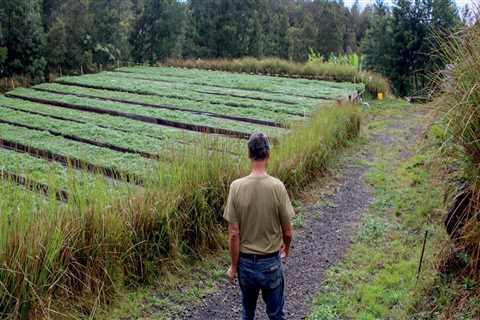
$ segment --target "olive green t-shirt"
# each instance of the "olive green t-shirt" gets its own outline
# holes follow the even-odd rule
[[[291,219],[294,215],[294,211],[284,184],[279,180],[270,176],[249,176],[236,180],[231,184],[229,195],[223,217],[231,224],[239,224],[240,234],[240,252],[254,254],[266,254],[273,253],[281,249],[282,241],[282,225],[290,224]]]

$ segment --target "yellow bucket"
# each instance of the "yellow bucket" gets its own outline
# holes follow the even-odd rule
[[[383,99],[384,101],[384,93],[383,92],[379,92],[377,95],[377,99],[382,101]]]

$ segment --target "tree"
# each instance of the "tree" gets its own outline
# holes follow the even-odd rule
[[[430,14],[430,21],[428,21],[428,36],[425,43],[425,50],[429,52],[429,58],[427,62],[426,71],[428,73],[433,73],[444,68],[444,60],[440,51],[442,46],[445,41],[448,41],[449,35],[454,31],[460,29],[463,24],[462,23],[456,4],[451,0],[429,0],[427,3]]]
[[[175,51],[183,46],[176,43],[181,39],[183,29],[175,27],[179,24],[182,25],[182,21],[185,19],[186,13],[184,7],[175,0],[146,0],[144,9],[141,15],[137,18],[130,36],[130,43],[132,47],[132,55],[135,60],[139,62],[148,61],[152,63],[172,56]],[[177,55],[182,54],[177,52]]]
[[[316,49],[323,57],[328,59],[331,54],[340,54],[344,52],[344,43],[346,28],[346,24],[345,7],[340,3],[321,0],[315,0],[312,4],[312,15],[318,30],[316,40]]]
[[[7,60],[8,56],[8,50],[5,43],[1,25],[0,23],[0,75],[3,75],[5,71],[6,66],[5,64]],[[0,16],[1,18],[1,13]]]
[[[62,18],[58,18],[52,25],[47,35],[47,48],[48,48],[46,56],[47,62],[49,67],[58,69],[61,74],[62,67],[65,63],[66,56],[67,52],[67,43],[66,26]]]
[[[64,67],[71,70],[77,70],[92,69],[92,55],[93,47],[91,31],[93,27],[91,16],[88,9],[88,0],[65,0],[60,10],[60,17],[65,22],[67,49],[65,55],[65,63]]]
[[[94,62],[98,64],[112,64],[120,60],[128,60],[130,51],[128,39],[129,25],[129,20],[132,14],[131,7],[133,3],[129,0],[91,0],[89,9],[92,16],[92,22],[95,27],[92,33],[92,39],[94,50]]]
[[[375,3],[373,11],[374,11],[371,26],[367,31],[361,43],[361,51],[363,55],[363,64],[365,68],[385,75],[390,75],[391,61],[392,33],[390,12],[388,8],[382,0],[379,0]]]
[[[46,64],[42,54],[45,48],[45,35],[43,29],[41,13],[41,5],[39,1],[35,0],[18,0],[14,1],[6,0],[0,0],[0,6],[3,10],[1,23],[4,34],[4,41],[8,54],[6,60],[6,68],[8,73],[25,73],[32,77],[34,81],[43,81]]]
[[[315,48],[315,40],[317,36],[317,30],[315,25],[313,19],[309,13],[306,13],[303,17],[300,27],[290,27],[288,36],[289,42],[289,59],[291,60],[303,62],[307,60],[308,56],[309,50]]]

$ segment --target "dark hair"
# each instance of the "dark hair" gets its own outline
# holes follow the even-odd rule
[[[268,158],[270,154],[270,148],[268,139],[266,135],[262,133],[254,133],[256,134],[252,134],[248,142],[249,157],[253,160],[264,160]]]

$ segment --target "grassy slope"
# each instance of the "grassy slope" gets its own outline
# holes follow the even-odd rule
[[[443,212],[443,184],[439,179],[435,148],[429,144],[431,140],[415,145],[412,153],[406,153],[405,140],[414,133],[417,127],[425,128],[425,106],[406,106],[404,102],[375,103],[371,114],[373,118],[368,125],[368,133],[370,137],[380,137],[388,131],[397,138],[391,143],[374,143],[373,148],[374,156],[366,177],[375,199],[364,219],[359,233],[343,262],[329,271],[324,288],[318,297],[310,319],[405,319],[413,317],[412,307],[422,294],[424,288],[429,287],[436,274],[434,263],[446,236],[441,223]],[[419,282],[416,285],[416,274],[425,230],[429,231],[423,268]],[[398,119],[406,119],[407,128],[397,129]]]

